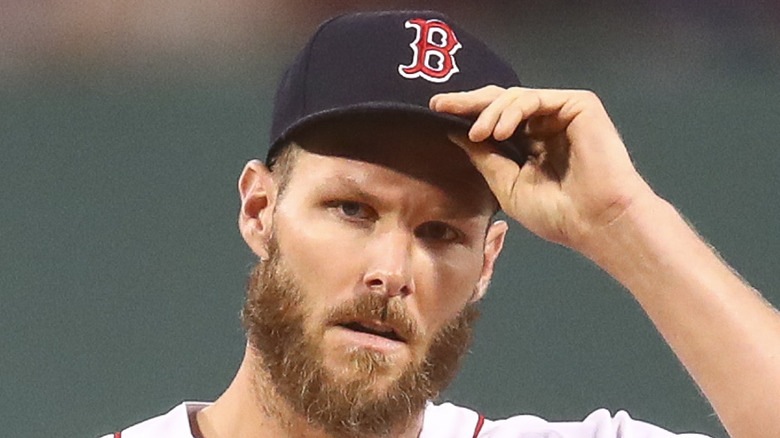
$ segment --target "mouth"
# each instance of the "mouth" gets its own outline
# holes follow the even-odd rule
[[[406,343],[406,339],[393,328],[392,326],[374,321],[353,321],[345,323],[339,324],[339,326],[352,331],[381,337],[392,341]]]

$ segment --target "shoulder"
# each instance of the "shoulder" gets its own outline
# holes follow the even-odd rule
[[[189,419],[190,415],[208,406],[208,403],[194,402],[185,402],[175,407],[166,413],[162,415],[149,419],[116,433],[107,435],[101,438],[192,438]]]
[[[537,438],[594,438],[598,437],[623,438],[643,437],[648,438],[708,438],[703,435],[697,434],[676,434],[651,424],[633,419],[626,411],[620,411],[613,415],[607,409],[600,409],[593,412],[581,421],[549,422],[534,416],[525,415],[517,416],[491,422],[484,427],[484,438],[532,437]]]
[[[678,435],[648,423],[632,419],[627,412],[621,411],[614,415],[605,409],[596,410],[581,421],[561,422],[551,422],[534,415],[520,415],[498,420],[487,420],[475,411],[448,403],[437,405],[430,404],[426,409],[423,428],[420,438],[592,438],[631,438],[635,437],[654,438],[707,438],[703,435],[693,434],[684,434]]]

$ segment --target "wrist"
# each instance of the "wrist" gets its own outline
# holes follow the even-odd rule
[[[679,216],[673,206],[654,192],[645,182],[642,187],[628,202],[614,202],[611,214],[604,213],[601,217],[602,221],[594,223],[584,229],[577,244],[571,247],[601,266],[602,262],[614,257],[626,256],[625,252],[645,239],[651,239],[658,223],[659,215],[667,216]]]
[[[673,206],[648,188],[646,192],[634,199],[620,214],[607,223],[589,230],[580,247],[576,249],[626,286],[626,275],[661,269],[675,251],[675,247],[682,235],[696,236]]]

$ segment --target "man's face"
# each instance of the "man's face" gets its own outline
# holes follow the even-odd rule
[[[257,348],[280,393],[288,392],[293,400],[305,390],[314,393],[325,387],[336,388],[328,397],[346,393],[344,415],[356,423],[361,403],[372,406],[362,417],[381,417],[386,423],[372,426],[362,432],[378,432],[408,421],[451,380],[470,339],[476,309],[468,305],[478,298],[490,273],[486,271],[486,236],[494,202],[484,182],[457,147],[425,136],[411,136],[401,132],[388,132],[381,136],[309,137],[297,157],[283,194],[276,199],[269,245],[269,260],[261,263],[251,282],[245,317],[251,344]],[[311,415],[313,410],[326,411],[314,397],[299,408]],[[320,422],[341,414],[325,413]],[[490,269],[497,250],[488,254]],[[334,430],[358,435],[361,431],[338,429]],[[497,234],[491,227],[487,237]]]

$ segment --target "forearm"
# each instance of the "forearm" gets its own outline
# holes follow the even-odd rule
[[[574,248],[596,262],[630,290],[706,395],[734,438],[780,437],[780,316],[753,289],[746,285],[688,225],[673,207],[653,194],[636,171],[625,148],[598,97],[587,91],[516,88],[505,89],[489,86],[474,91],[437,95],[430,101],[433,110],[468,116],[479,114],[467,137],[452,135],[451,140],[462,148],[485,178],[504,211],[540,237]],[[530,156],[522,166],[496,153],[488,138],[503,140],[523,123],[523,131],[531,141]]]
[[[624,215],[594,235],[584,253],[630,290],[707,397],[733,438],[780,436],[780,316],[756,291],[742,281],[688,225],[670,204],[654,196],[649,196],[629,208]]]

